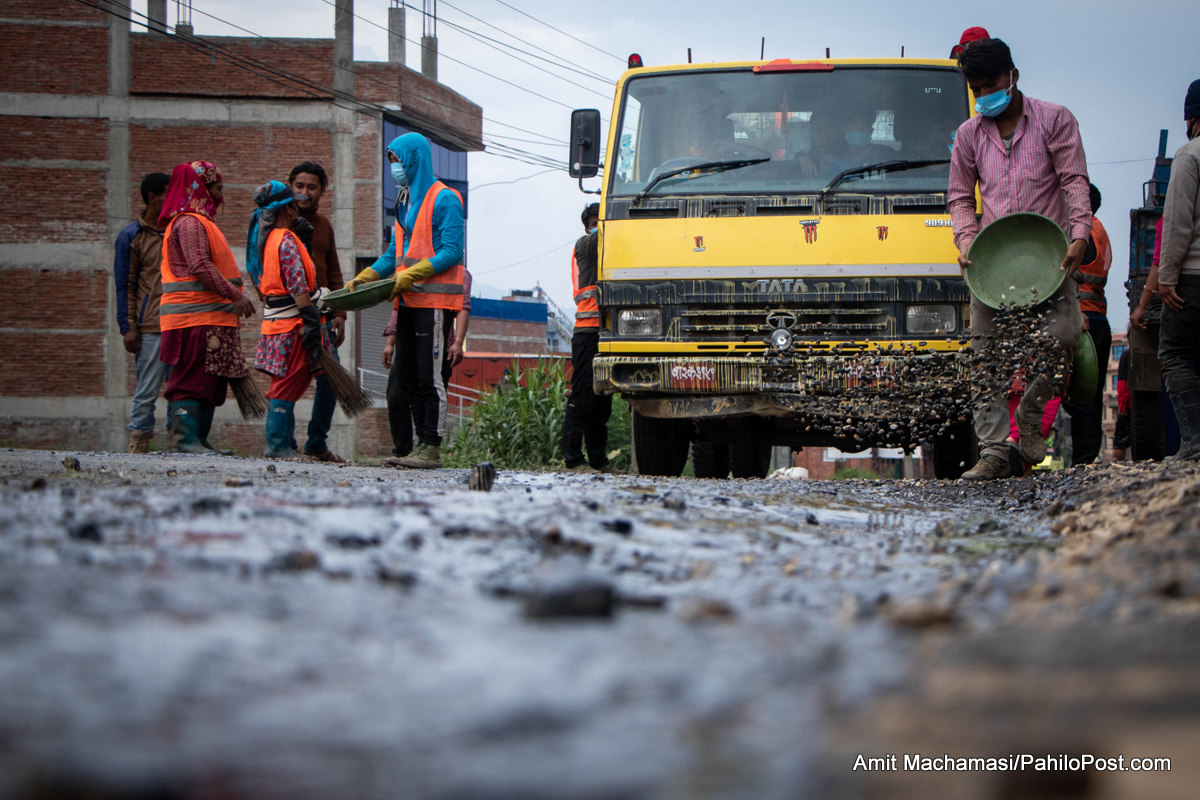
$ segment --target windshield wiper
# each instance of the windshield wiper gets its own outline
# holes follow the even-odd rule
[[[885,172],[898,171],[951,163],[949,159],[931,159],[929,160],[894,160],[850,168],[842,171],[836,175],[832,181],[819,192],[818,199],[823,200],[826,194],[845,179],[857,175],[863,175],[876,171]]]
[[[691,177],[700,177],[771,161],[769,157],[742,159],[706,162],[665,171],[651,180],[634,201],[639,202],[650,193],[652,189],[665,180],[689,172],[695,171],[699,174]]]

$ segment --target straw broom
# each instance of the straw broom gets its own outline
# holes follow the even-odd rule
[[[348,417],[353,417],[374,406],[374,396],[370,391],[360,385],[352,374],[345,369],[328,351],[322,348],[319,358],[319,364],[327,379],[341,409]]]
[[[267,401],[262,391],[250,375],[243,378],[229,379],[229,384],[243,418],[247,420],[264,418],[268,409]]]

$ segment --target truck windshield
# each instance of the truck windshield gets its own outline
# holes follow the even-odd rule
[[[948,178],[948,160],[954,131],[968,116],[966,88],[962,75],[953,67],[838,66],[832,71],[754,73],[748,69],[660,73],[629,79],[623,99],[614,167],[609,173],[610,195],[638,195],[654,182],[653,195],[818,193],[839,175],[857,167],[891,161],[939,161],[918,168],[850,174],[838,183],[840,191],[889,194],[945,192]],[[698,175],[680,168],[716,162],[750,161],[766,159],[742,168]]]

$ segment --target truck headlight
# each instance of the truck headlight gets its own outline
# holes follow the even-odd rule
[[[661,336],[662,324],[661,309],[625,309],[618,312],[616,330],[618,336]]]
[[[907,307],[906,318],[906,331],[910,334],[935,334],[956,332],[957,326],[957,316],[955,307],[951,305],[916,305]]]

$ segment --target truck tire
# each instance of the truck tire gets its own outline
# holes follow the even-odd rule
[[[1150,460],[1161,461],[1166,455],[1165,431],[1164,427],[1160,393],[1155,391],[1135,390],[1130,394],[1130,433],[1131,455],[1133,460]]]
[[[730,470],[734,478],[765,478],[769,472],[772,447],[768,444],[737,444],[729,446],[729,454]]]
[[[690,439],[687,424],[679,420],[647,417],[633,411],[632,418],[632,434],[634,455],[638,474],[645,475],[676,477],[680,475],[687,461]]]
[[[978,444],[972,423],[968,421],[955,424],[945,433],[935,437],[933,441],[933,460],[934,474],[937,479],[956,480],[978,460]]]
[[[729,445],[696,440],[691,443],[691,454],[694,477],[699,478],[708,478],[723,479],[729,476],[730,470],[730,449]]]

